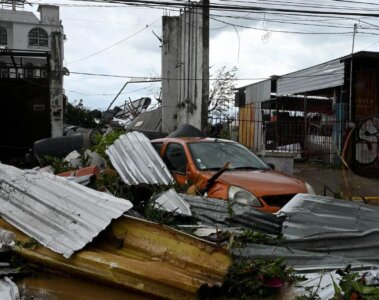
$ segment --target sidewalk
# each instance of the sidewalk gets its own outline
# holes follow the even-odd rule
[[[327,186],[331,191],[327,189],[326,196],[333,196],[332,190],[335,193],[341,193],[348,194],[348,189],[350,188],[353,197],[365,196],[366,197],[379,197],[379,178],[366,178],[350,173],[346,171],[347,184],[344,184],[343,173],[341,169],[334,169],[324,165],[315,163],[295,163],[293,176],[294,176],[307,182],[312,185],[318,195],[324,195],[324,187]],[[376,201],[379,205],[379,201]]]

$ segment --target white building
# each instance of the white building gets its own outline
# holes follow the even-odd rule
[[[6,118],[0,118],[0,127],[7,126],[11,123],[17,122],[16,128],[10,135],[5,137],[4,145],[0,144],[0,162],[2,158],[2,149],[29,149],[35,140],[63,135],[63,77],[65,69],[63,67],[63,45],[64,35],[59,13],[59,7],[50,5],[38,5],[39,17],[32,12],[23,10],[23,3],[19,1],[0,0],[0,110]],[[13,111],[19,112],[16,116]],[[14,135],[18,136],[16,141]]]

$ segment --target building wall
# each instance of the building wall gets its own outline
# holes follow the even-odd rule
[[[40,5],[38,10],[41,14],[42,21],[30,12],[6,10],[0,10],[0,26],[7,28],[7,46],[1,46],[0,65],[0,86],[2,87],[0,95],[1,111],[8,117],[0,119],[0,128],[12,128],[4,138],[0,150],[0,161],[6,157],[24,153],[30,148],[35,140],[63,135],[63,27],[59,21],[59,7]],[[44,29],[48,36],[48,47],[29,46],[28,39],[29,31],[36,27]]]
[[[7,29],[8,42],[7,49],[28,50],[38,50],[47,51],[51,50],[50,42],[48,47],[44,47],[28,46],[28,35],[30,30],[36,27],[43,28],[50,37],[51,33],[57,31],[63,33],[63,27],[60,23],[59,18],[59,8],[47,5],[40,5],[39,10],[42,19],[38,19],[32,12],[2,10],[0,10],[0,25]]]

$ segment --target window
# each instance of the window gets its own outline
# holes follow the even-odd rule
[[[5,28],[1,26],[0,27],[0,46],[6,46],[7,44],[7,32]]]
[[[34,76],[34,68],[33,64],[29,63],[25,65],[24,73],[24,77],[27,78],[33,78]]]
[[[218,170],[224,166],[229,161],[229,170],[241,170],[270,169],[261,160],[245,147],[238,143],[218,141],[212,142],[197,142],[189,143],[188,146],[192,156],[192,158],[199,170]]]
[[[9,70],[5,64],[5,63],[0,62],[0,78],[9,78]]]
[[[167,147],[165,153],[163,157],[163,159],[167,166],[169,170],[175,172],[179,173],[184,174],[186,173],[187,159],[183,146],[179,144],[174,143],[170,143]]]
[[[48,35],[46,31],[44,29],[40,28],[35,28],[30,31],[28,36],[29,40],[29,46],[46,47],[48,47]]]

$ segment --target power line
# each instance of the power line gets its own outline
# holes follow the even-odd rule
[[[145,26],[145,27],[130,35],[115,43],[89,55],[84,57],[67,63],[68,64],[70,64],[82,61],[91,57],[95,56],[112,48],[135,36],[136,35],[145,30],[151,25],[158,21],[161,18],[158,18],[150,24]]]

